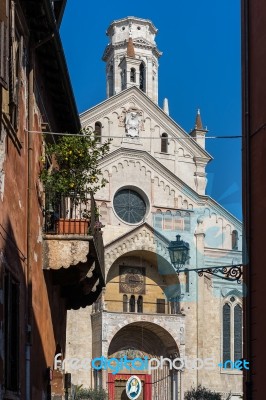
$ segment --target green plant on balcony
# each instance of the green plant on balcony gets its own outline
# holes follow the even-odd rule
[[[46,153],[47,167],[42,170],[40,177],[44,186],[46,198],[45,212],[48,230],[55,230],[59,233],[86,233],[88,225],[88,221],[82,228],[77,224],[76,219],[89,221],[91,216],[91,205],[89,206],[92,194],[95,194],[98,190],[106,185],[107,181],[103,176],[99,166],[99,160],[108,153],[110,146],[110,139],[101,144],[95,135],[84,128],[81,133],[77,135],[61,135],[55,143],[47,143],[46,148]],[[97,208],[93,207],[96,211],[94,216],[98,221],[97,214]],[[66,225],[66,219],[69,226]]]
[[[89,132],[85,129],[78,135],[68,135],[60,136],[56,143],[48,143],[46,146],[46,155],[47,159],[51,160],[51,164],[49,168],[42,169],[41,178],[46,190],[61,194],[66,196],[74,193],[78,194],[81,200],[86,200],[91,192],[95,194],[98,190],[106,185],[107,181],[102,175],[99,165],[99,160],[108,153],[111,139],[107,140],[102,144],[99,143],[98,139],[94,134]]]

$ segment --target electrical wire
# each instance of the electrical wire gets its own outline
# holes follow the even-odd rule
[[[90,135],[82,134],[77,134],[58,132],[51,132],[35,131],[31,131],[25,130],[26,132],[36,134],[53,135],[64,136],[68,136],[85,137]],[[224,136],[206,136],[205,139],[238,139],[243,137],[240,135],[232,135],[226,136],[222,135]],[[183,140],[191,140],[195,141],[195,138],[189,136],[181,138],[171,136],[167,138],[169,139],[167,140],[178,140],[176,141]],[[142,136],[138,139],[143,139],[162,140],[162,137]],[[116,138],[121,139],[121,136],[110,136],[102,135],[99,137],[103,138],[107,138],[111,139]]]

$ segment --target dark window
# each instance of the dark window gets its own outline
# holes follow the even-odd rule
[[[135,68],[131,68],[130,73],[130,81],[132,82],[136,82],[136,72]]]
[[[157,313],[165,313],[165,299],[157,299]]]
[[[128,312],[128,297],[125,293],[125,295],[123,295],[123,312]]]
[[[146,81],[145,72],[146,74],[145,69],[145,64],[142,62],[140,65],[140,89],[145,92],[146,92]]]
[[[131,295],[130,300],[130,305],[129,303],[130,307],[130,312],[135,312],[135,296],[133,295]]]
[[[186,292],[189,293],[189,270],[187,269],[185,269],[185,282]]]
[[[98,122],[95,123],[95,137],[97,140],[97,141],[101,142],[102,126],[101,122],[96,121]]]
[[[113,96],[114,92],[114,87],[113,87],[114,82],[113,75],[113,66],[110,66],[108,74],[108,95],[109,97]]]
[[[232,233],[232,250],[238,250],[238,232],[235,230],[233,230]]]
[[[171,298],[170,301],[171,314],[178,314],[180,311],[180,306],[179,297],[174,297],[176,298]]]
[[[5,313],[4,318],[5,350],[5,389],[13,391],[19,391],[19,344],[20,340],[19,329],[19,285],[13,278],[8,271],[5,276],[4,289],[5,294],[4,297],[5,304],[4,305],[4,309]]]
[[[168,135],[165,133],[163,133],[161,139],[161,152],[164,153],[168,153]]]
[[[241,307],[238,303],[234,308],[234,361],[240,360],[242,357],[242,309]]]
[[[142,313],[143,311],[143,297],[141,296],[139,296],[137,302],[137,311],[138,313]]]
[[[230,333],[231,329],[231,317],[230,319],[231,312],[231,308],[229,304],[225,304],[223,307],[223,363],[227,362],[226,361],[231,359],[231,353],[230,349],[231,337]]]

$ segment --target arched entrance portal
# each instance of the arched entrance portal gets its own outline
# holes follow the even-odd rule
[[[137,375],[140,379],[142,383],[142,392],[138,399],[141,400],[173,400],[177,399],[177,371],[170,368],[170,363],[172,359],[179,357],[179,352],[177,344],[173,337],[167,330],[156,324],[145,321],[139,321],[127,325],[122,328],[115,334],[110,343],[107,357],[123,361],[121,368],[117,374],[113,374],[109,370],[108,379],[109,400],[121,400],[128,399],[126,392],[126,383],[130,376]],[[149,369],[149,365],[148,360],[154,360],[151,364],[152,369]],[[168,360],[161,361],[161,357]]]

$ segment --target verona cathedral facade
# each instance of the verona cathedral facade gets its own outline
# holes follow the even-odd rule
[[[72,383],[86,387],[101,386],[106,389],[110,400],[128,399],[125,388],[127,379],[132,375],[138,375],[142,384],[142,391],[138,399],[149,400],[182,400],[187,390],[200,385],[222,394],[224,400],[231,394],[231,400],[242,399],[242,371],[223,364],[226,360],[236,361],[242,358],[242,285],[235,281],[221,278],[221,273],[200,275],[192,269],[241,264],[242,227],[240,222],[213,199],[205,194],[207,180],[205,169],[212,158],[205,148],[205,136],[207,132],[203,127],[199,110],[197,114],[194,129],[188,133],[170,117],[166,99],[161,109],[158,104],[158,61],[162,53],[158,50],[155,40],[157,30],[150,20],[128,17],[113,22],[107,30],[109,41],[103,55],[106,67],[107,100],[80,114],[82,126],[96,133],[99,140],[103,142],[112,137],[110,152],[100,162],[100,167],[109,184],[97,192],[96,199],[101,217],[103,238],[105,246],[105,268],[106,286],[97,302],[92,306],[76,311],[70,311],[68,315],[66,358],[120,358],[126,356],[129,361],[138,358],[159,359],[163,357],[170,360],[185,359],[189,365],[182,366],[180,361],[175,362],[176,368],[170,368],[170,362],[166,361],[157,369],[138,369],[137,363],[114,374],[111,369],[89,369],[71,370]],[[189,245],[189,258],[178,273],[169,256],[170,241],[175,241],[177,237]],[[208,358],[213,359],[214,367],[207,368]],[[197,362],[195,369],[192,362],[197,359],[204,360]]]

